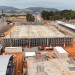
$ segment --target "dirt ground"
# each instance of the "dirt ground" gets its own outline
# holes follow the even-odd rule
[[[11,31],[16,25],[15,23],[13,26],[12,26],[6,31],[4,33],[5,36],[9,34]]]
[[[13,55],[15,64],[14,74],[17,75],[22,75],[23,73],[23,61],[24,57],[22,53],[6,53],[6,55]]]
[[[65,47],[64,49],[69,53],[69,57],[75,57],[75,43],[74,41],[73,46]]]
[[[72,46],[70,46],[62,47],[69,53],[69,57],[75,57],[75,41]],[[46,53],[52,55],[50,56],[55,56],[57,58],[54,52],[54,50],[42,50],[41,53]]]

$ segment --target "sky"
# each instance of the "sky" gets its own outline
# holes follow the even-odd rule
[[[21,9],[29,7],[41,7],[52,8],[61,9],[59,10],[70,9],[75,10],[75,0],[0,0],[0,6],[12,6],[17,8],[21,8]]]

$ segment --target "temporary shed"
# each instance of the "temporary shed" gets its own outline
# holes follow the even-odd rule
[[[22,47],[6,47],[5,50],[5,52],[22,52]]]
[[[64,58],[68,57],[68,52],[66,52],[63,48],[58,46],[59,47],[54,47],[54,51],[56,55],[60,58]]]
[[[36,53],[35,55],[35,52],[25,52],[25,56],[28,57],[35,57]]]
[[[11,57],[11,55],[0,55],[0,75],[6,75],[7,69],[8,64]]]

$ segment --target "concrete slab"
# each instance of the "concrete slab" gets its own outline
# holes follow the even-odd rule
[[[69,58],[55,59],[51,59],[48,61],[44,60],[46,61],[40,61],[40,62],[35,60],[37,60],[37,59],[30,57],[31,58],[26,58],[28,66],[28,75],[38,75],[36,74],[40,75],[41,74],[42,75],[41,73],[43,73],[43,75],[69,75],[75,75],[75,71],[73,71],[69,70],[69,67],[74,67],[75,65],[74,64],[70,64],[66,61],[71,60]],[[43,68],[42,69],[42,67],[43,67]],[[45,73],[46,73],[47,74],[45,74]]]
[[[40,25],[21,25],[23,26],[19,25],[21,26],[17,26],[11,31],[11,38],[46,38],[50,37],[48,38],[53,37],[65,37],[65,35],[59,31],[57,30],[59,29],[57,29],[51,25],[52,26]],[[10,37],[10,36],[10,34],[5,37],[8,38]]]

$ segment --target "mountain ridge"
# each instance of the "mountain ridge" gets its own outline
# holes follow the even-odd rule
[[[0,6],[0,13],[3,9],[4,12],[14,12],[14,13],[19,11],[17,10],[24,11],[29,11],[27,10],[34,12],[32,13],[38,12],[42,12],[43,10],[48,11],[58,11],[58,9],[52,8],[39,7],[30,7],[23,9],[16,8],[11,6]]]
[[[50,8],[40,7],[30,7],[25,9],[33,10],[35,12],[42,12],[43,10],[48,11],[59,11],[59,10],[54,8]]]

